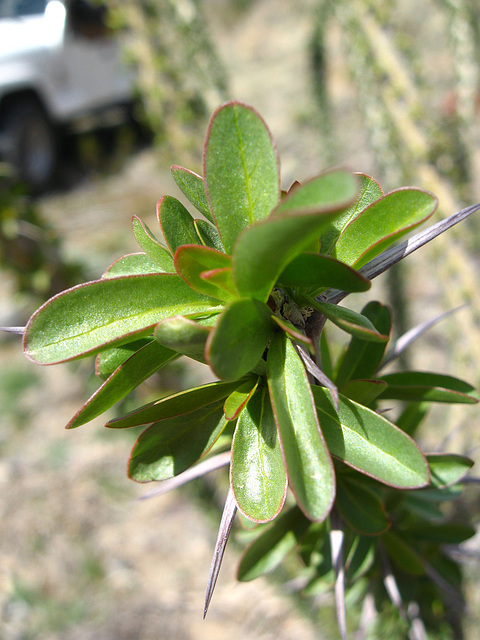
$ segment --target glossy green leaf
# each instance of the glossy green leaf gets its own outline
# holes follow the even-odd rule
[[[223,430],[227,423],[224,417],[222,402],[202,407],[189,413],[165,419],[155,423],[146,429],[137,440],[132,450],[128,466],[128,476],[137,482],[159,481],[171,478],[181,473],[209,451]]]
[[[379,342],[384,343],[388,341],[389,335],[380,334],[368,317],[347,308],[333,304],[324,302],[320,302],[309,298],[310,304],[342,330],[356,337],[369,342]]]
[[[455,454],[448,454],[442,453],[440,454],[431,454],[427,455],[427,461],[430,467],[431,481],[432,486],[439,488],[451,486],[461,480],[475,463],[468,457]]]
[[[371,282],[349,266],[329,256],[312,253],[299,253],[286,267],[278,277],[278,283],[282,286],[308,291],[311,296],[316,296],[323,288],[334,288],[349,292],[360,292],[367,291],[371,286]]]
[[[294,549],[311,523],[296,506],[276,518],[272,525],[267,529],[252,543],[248,546],[241,558],[237,571],[237,580],[242,581],[250,581],[278,567],[288,553]]]
[[[427,485],[429,481],[429,470],[426,460],[412,439],[393,424],[377,413],[340,395],[339,400],[339,411],[337,412],[330,392],[324,388],[313,385],[312,389],[321,427],[330,452],[348,465],[367,475],[396,488],[418,488]]]
[[[383,192],[379,184],[370,176],[363,174],[357,174],[360,184],[359,195],[353,204],[340,216],[334,219],[322,234],[320,250],[324,254],[329,254],[331,253],[340,234],[344,227],[361,212],[374,202],[383,196]]]
[[[155,340],[162,345],[179,353],[198,361],[205,363],[205,352],[206,342],[209,334],[215,321],[215,317],[196,321],[196,320],[182,316],[173,316],[162,321],[155,326],[154,336]]]
[[[416,576],[425,574],[425,565],[424,561],[420,555],[410,544],[394,531],[390,530],[381,536],[382,542],[390,557],[397,567],[403,571]]]
[[[213,222],[207,197],[203,178],[192,171],[174,164],[171,168],[172,175],[177,185],[190,202],[195,206],[197,210],[205,216],[209,220]]]
[[[129,428],[147,424],[191,413],[208,406],[222,401],[242,383],[238,381],[226,383],[222,382],[215,382],[174,394],[143,406],[119,418],[113,419],[105,424],[110,428]]]
[[[333,208],[337,209],[339,215],[350,204],[355,200],[358,192],[358,181],[351,172],[339,169],[333,169],[322,173],[302,183],[298,183],[290,189],[288,193],[271,213],[273,217],[299,212],[317,214]]]
[[[207,360],[215,374],[221,379],[230,380],[241,377],[253,369],[262,356],[273,330],[273,323],[271,319],[271,310],[267,305],[252,299],[242,299],[232,302],[226,306],[208,339],[206,352]]]
[[[338,481],[335,505],[342,517],[348,524],[352,528],[359,533],[366,535],[378,535],[385,532],[390,526],[390,521],[386,514],[384,506],[376,494],[367,487],[351,481],[346,478],[339,477]]]
[[[205,143],[204,164],[204,177],[211,210],[227,253],[231,253],[236,239],[241,231],[255,222],[266,218],[279,201],[280,195],[280,182],[278,158],[270,133],[261,117],[250,107],[236,102],[231,102],[222,106],[214,113],[210,122]]]
[[[354,380],[349,382],[340,389],[342,395],[362,405],[367,406],[374,402],[386,387],[386,383],[379,380]]]
[[[132,226],[135,237],[138,243],[142,249],[148,256],[152,260],[160,267],[159,271],[171,273],[175,272],[172,255],[168,249],[160,243],[145,223],[142,222],[137,216],[133,216],[132,221]]]
[[[353,175],[348,172],[339,170],[325,173],[305,184],[284,198],[268,219],[258,223],[244,231],[237,240],[233,253],[234,280],[241,295],[252,296],[260,300],[266,301],[279,276],[291,261],[299,254],[309,249],[326,225],[344,209],[355,197],[357,185]],[[301,197],[305,189],[306,197]]]
[[[352,266],[359,268],[378,255],[403,236],[427,220],[435,212],[437,205],[437,199],[431,193],[417,189],[408,187],[392,191],[366,208],[343,229],[335,245],[334,254],[336,258]]]
[[[307,517],[315,521],[321,521],[329,514],[335,495],[335,477],[331,460],[320,429],[307,376],[301,360],[290,341],[284,334],[276,333],[272,338],[267,358],[268,382],[272,404],[290,484],[299,505]]]
[[[176,199],[170,196],[165,196],[159,200],[157,207],[157,216],[166,242],[172,254],[182,245],[201,245],[201,241],[197,233],[192,216],[184,206]]]
[[[178,274],[193,288],[201,293],[215,297],[231,299],[231,294],[226,293],[224,289],[220,289],[214,284],[200,277],[203,272],[231,267],[231,259],[228,255],[207,247],[195,245],[188,245],[179,247],[175,254],[175,268]]]
[[[102,379],[105,380],[122,364],[137,351],[152,341],[152,338],[148,337],[125,344],[119,347],[113,347],[101,352],[96,356],[95,365],[95,374]]]
[[[160,345],[153,340],[140,349],[114,371],[110,376],[82,407],[67,425],[67,428],[75,428],[88,422],[102,414],[127,395],[161,368],[179,356],[177,353]]]
[[[364,379],[369,379],[373,378],[381,362],[386,349],[387,343],[383,342],[377,343],[373,343],[357,337],[352,337],[351,341],[345,353],[342,358],[334,380],[339,388],[345,385],[349,380]],[[392,325],[391,314],[388,307],[378,302],[369,302],[362,310],[362,315],[369,319],[380,334],[385,335],[390,335]]]
[[[267,522],[276,517],[282,508],[286,497],[287,479],[274,419],[266,387],[257,391],[240,414],[233,437],[230,470],[230,481],[238,507],[245,516],[257,522]]]
[[[382,376],[381,379],[389,385],[382,393],[379,399],[397,399],[418,402],[423,401],[445,403],[473,404],[479,402],[479,396],[474,387],[464,381],[447,375],[418,371],[406,371]]]
[[[27,357],[41,364],[51,364],[68,360],[95,352],[105,347],[127,343],[151,333],[155,324],[167,317],[197,313],[208,314],[219,310],[218,301],[193,291],[177,274],[150,274],[94,281],[74,287],[56,296],[40,307],[30,319],[25,331],[24,346]]]
[[[197,233],[203,245],[225,253],[225,250],[223,244],[216,228],[206,220],[198,219],[194,219],[194,225]]]
[[[134,253],[123,256],[112,263],[102,276],[102,278],[113,278],[132,275],[137,275],[155,273],[160,273],[162,270],[157,263],[150,258],[144,253]],[[172,260],[172,268],[173,266],[173,258]]]
[[[256,390],[260,379],[252,375],[242,384],[235,389],[226,399],[224,405],[224,412],[227,420],[235,420],[246,405]]]
[[[238,293],[233,281],[233,274],[231,266],[226,268],[209,270],[200,273],[200,278],[208,283],[217,287],[228,294],[228,298],[238,297]]]

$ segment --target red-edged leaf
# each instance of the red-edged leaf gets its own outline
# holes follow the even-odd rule
[[[266,389],[262,388],[255,393],[241,413],[237,423],[232,444],[232,453],[230,471],[230,480],[237,504],[241,512],[248,518],[257,522],[267,522],[275,518],[283,507],[286,495],[287,481],[274,418]]]

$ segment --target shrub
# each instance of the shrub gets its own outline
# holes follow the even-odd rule
[[[444,549],[475,534],[469,522],[451,522],[440,507],[460,494],[462,479],[473,464],[467,457],[446,453],[425,455],[413,438],[431,403],[477,403],[479,398],[472,386],[451,376],[423,371],[383,372],[383,368],[427,328],[423,325],[389,347],[393,324],[388,306],[369,301],[360,314],[337,304],[348,295],[366,292],[376,276],[478,208],[473,206],[395,246],[395,242],[427,220],[437,207],[434,195],[408,186],[385,194],[373,178],[341,169],[327,171],[284,192],[280,188],[279,162],[271,136],[261,117],[249,106],[232,101],[219,108],[211,119],[205,142],[203,177],[176,165],[171,169],[174,180],[202,217],[194,218],[178,200],[167,195],[158,202],[158,219],[166,244],[162,244],[139,218],[133,217],[133,231],[142,251],[116,260],[99,280],[76,286],[52,298],[33,315],[23,333],[26,357],[40,364],[53,364],[96,355],[96,373],[105,381],[69,422],[68,428],[76,428],[104,413],[159,369],[183,355],[207,364],[219,380],[157,400],[107,422],[106,427],[118,429],[148,425],[133,447],[128,466],[129,477],[140,482],[161,481],[163,491],[229,463],[230,483],[207,590],[206,613],[236,510],[258,525],[259,534],[242,556],[238,576],[247,581],[277,566],[294,547],[307,568],[307,591],[314,592],[330,582],[335,588],[340,633],[346,637],[344,589],[373,594],[380,610],[387,595],[408,619],[414,602],[427,625],[436,628],[450,605],[460,602],[458,567]],[[340,358],[334,359],[324,328],[330,321],[351,337]],[[382,411],[398,401],[401,406],[396,419]]]

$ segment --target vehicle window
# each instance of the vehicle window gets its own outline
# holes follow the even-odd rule
[[[26,16],[43,14],[45,11],[47,0],[0,0],[0,18],[4,18]]]

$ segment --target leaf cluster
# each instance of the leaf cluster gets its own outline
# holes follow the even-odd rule
[[[461,541],[473,533],[470,528],[439,523],[439,502],[457,495],[454,486],[473,463],[454,455],[425,456],[413,438],[429,402],[476,403],[479,397],[470,385],[454,378],[422,371],[381,374],[393,326],[388,307],[372,301],[359,313],[328,300],[333,289],[347,294],[366,292],[372,283],[358,270],[432,215],[437,203],[433,195],[417,188],[403,188],[384,194],[374,178],[340,169],[327,171],[285,192],[281,190],[279,163],[272,137],[261,117],[250,107],[234,101],[221,106],[211,118],[205,141],[202,176],[176,165],[171,169],[174,180],[197,212],[194,217],[175,197],[165,196],[158,202],[157,215],[164,243],[138,217],[133,218],[133,232],[142,251],[119,258],[100,279],[73,288],[52,298],[31,317],[24,334],[26,356],[39,364],[52,364],[92,355],[96,356],[96,372],[104,381],[67,425],[75,428],[101,415],[157,371],[182,355],[207,364],[219,381],[167,396],[106,423],[112,429],[146,426],[133,447],[128,466],[129,477],[140,482],[171,481],[185,473],[195,476],[195,462],[205,470],[215,467],[215,454],[230,450],[231,519],[237,510],[259,526],[260,535],[245,552],[239,570],[239,578],[247,581],[274,567],[295,546],[311,572],[310,589],[332,573],[335,565],[330,547],[331,514],[343,524],[347,579],[352,582],[375,570],[383,552],[404,571],[425,576],[431,553],[438,555],[441,543]],[[341,358],[334,363],[323,326],[331,321],[351,338]],[[395,424],[378,410],[383,401],[403,400],[405,409]]]

